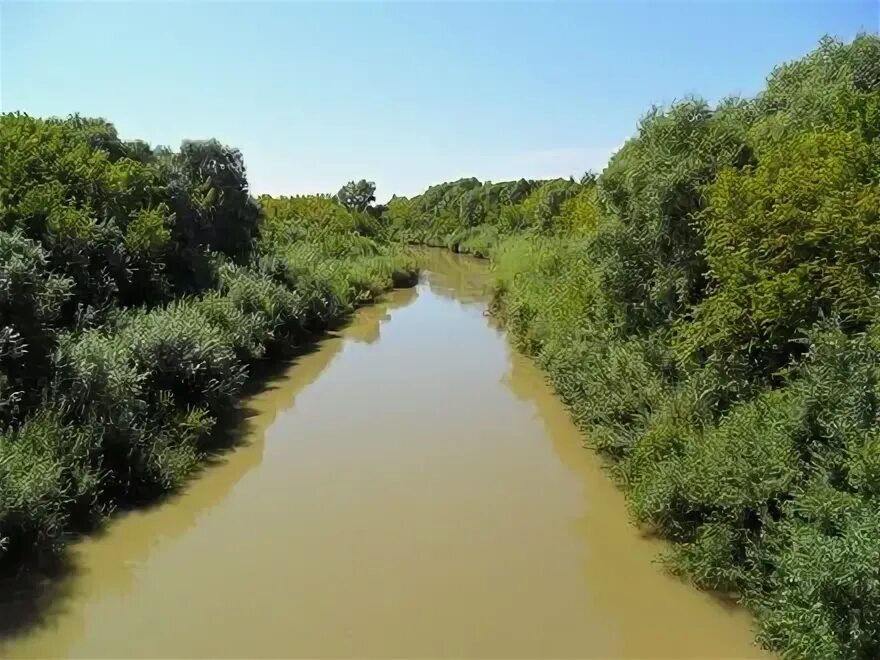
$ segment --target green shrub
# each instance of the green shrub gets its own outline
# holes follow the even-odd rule
[[[46,552],[54,551],[72,517],[82,524],[99,516],[103,513],[97,505],[101,484],[100,473],[89,465],[87,439],[83,432],[63,423],[57,414],[48,410],[39,412],[16,430],[0,435],[0,545],[8,557],[25,558],[33,548]]]
[[[40,245],[18,234],[0,232],[0,428],[10,424],[39,402],[51,373],[50,355],[54,348],[58,325],[64,303],[68,300],[73,284],[69,278],[57,275],[51,271],[44,251]]]
[[[801,330],[833,312],[855,327],[864,323],[874,304],[880,260],[880,144],[865,143],[857,134],[837,132],[800,133],[756,150],[759,161],[757,168],[722,171],[708,191],[709,205],[704,214],[707,260],[712,294],[695,308],[692,319],[681,318],[681,346],[684,353],[748,351],[749,359],[771,372],[786,362],[789,355],[799,353],[795,340],[803,336]]]
[[[867,660],[880,654],[880,517],[877,500],[848,502],[839,527],[831,533],[797,515],[787,518],[779,531],[778,551],[772,557],[774,570],[768,579],[767,595],[756,598],[755,605],[762,625],[761,638],[771,648],[786,649],[791,656],[802,657],[852,658]]]

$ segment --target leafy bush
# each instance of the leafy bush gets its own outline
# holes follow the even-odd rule
[[[42,390],[51,375],[50,354],[54,347],[58,322],[62,314],[62,307],[70,295],[73,284],[69,278],[51,272],[44,250],[39,244],[18,234],[0,232],[0,427],[10,423],[39,402]]]

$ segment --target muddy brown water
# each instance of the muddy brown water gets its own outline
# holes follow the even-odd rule
[[[101,533],[71,547],[72,571],[47,607],[42,620],[0,643],[2,657],[148,657],[152,658],[365,657],[692,658],[759,657],[747,614],[664,574],[655,561],[660,544],[644,538],[628,522],[623,498],[609,480],[534,365],[511,349],[503,333],[485,316],[487,265],[469,258],[434,250],[425,252],[427,270],[417,288],[392,292],[384,303],[360,310],[349,326],[324,341],[248,400],[247,443],[207,470],[181,494],[156,507],[118,517]]]

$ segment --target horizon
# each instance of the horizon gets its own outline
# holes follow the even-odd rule
[[[33,3],[5,0],[0,5],[0,109],[43,117],[75,114],[108,120],[124,138],[177,148],[182,140],[215,138],[242,151],[253,196],[335,193],[345,182],[362,178],[376,182],[379,203],[395,195],[411,197],[436,184],[465,177],[489,181],[578,177],[587,170],[602,171],[610,156],[637,132],[639,119],[654,105],[667,106],[674,100],[696,95],[714,104],[726,96],[755,96],[774,67],[807,54],[825,34],[848,42],[860,32],[877,33],[879,8],[872,2],[741,2],[357,3],[241,2]]]

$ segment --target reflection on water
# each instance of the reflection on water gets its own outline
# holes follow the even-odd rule
[[[422,248],[416,252],[426,270],[421,280],[429,286],[432,293],[463,304],[485,303],[489,295],[488,261],[472,258],[463,258],[459,255],[450,251],[437,248]]]
[[[387,295],[383,301],[359,310],[353,323],[346,327],[344,333],[345,339],[368,344],[372,344],[380,338],[382,324],[391,319],[390,310],[395,308],[404,306],[415,300],[417,293],[416,288],[410,288],[395,291]]]
[[[112,524],[104,535],[81,542],[73,550],[76,572],[46,625],[10,641],[0,652],[13,657],[755,657],[747,618],[663,574],[652,562],[658,548],[628,525],[622,497],[609,482],[534,365],[511,351],[503,335],[485,316],[487,263],[434,249],[420,254],[428,271],[416,289],[392,292],[383,304],[360,310],[349,328],[326,340],[249,401],[250,442],[204,473],[185,493],[150,511],[128,515]]]

